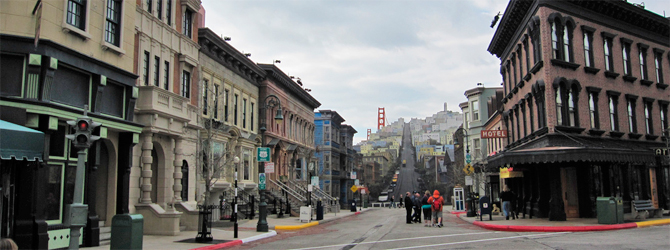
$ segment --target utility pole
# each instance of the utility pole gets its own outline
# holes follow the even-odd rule
[[[73,203],[65,205],[63,224],[70,227],[70,234],[69,249],[79,249],[80,229],[85,226],[87,222],[88,208],[87,204],[83,204],[84,181],[86,150],[100,137],[92,135],[93,130],[102,124],[95,122],[87,116],[88,105],[84,106],[84,115],[74,121],[67,121],[67,124],[74,127],[74,134],[67,134],[66,138],[73,141],[75,146],[78,150],[78,157],[76,170]]]

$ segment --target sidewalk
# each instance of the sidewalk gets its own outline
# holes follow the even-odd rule
[[[214,241],[207,243],[198,243],[194,241],[198,231],[184,231],[174,236],[143,235],[143,249],[181,250],[186,249],[209,250],[226,248],[278,235],[275,230],[297,230],[333,221],[349,216],[354,216],[368,211],[374,208],[359,209],[356,213],[349,210],[342,210],[336,214],[332,213],[324,214],[323,220],[306,223],[301,222],[298,217],[289,217],[277,218],[277,214],[269,214],[266,219],[269,227],[269,232],[256,232],[256,227],[258,220],[257,214],[253,220],[242,220],[238,221],[238,239],[234,238],[234,233],[232,223],[213,223],[216,224],[226,224],[226,227],[212,227],[212,234]],[[110,245],[82,248],[88,250],[110,250]]]
[[[643,227],[670,224],[670,218],[666,216],[659,218],[633,219],[630,214],[624,214],[624,223],[620,224],[599,224],[597,218],[569,218],[565,221],[550,221],[546,218],[541,218],[533,217],[531,220],[527,215],[524,219],[520,213],[518,220],[507,220],[500,214],[496,215],[492,215],[492,220],[489,220],[489,215],[487,214],[480,220],[479,216],[473,217],[467,217],[465,212],[453,212],[450,206],[445,206],[445,213],[454,215],[469,223],[486,229],[500,231],[533,232],[569,232],[592,231],[599,231],[614,230]]]

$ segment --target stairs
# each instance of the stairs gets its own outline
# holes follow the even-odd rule
[[[111,233],[111,227],[104,227],[104,221],[100,221],[99,223],[100,235],[99,233],[100,244],[101,246],[106,245],[110,245]]]

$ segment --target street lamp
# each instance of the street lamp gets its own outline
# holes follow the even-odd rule
[[[237,201],[238,193],[238,167],[240,160],[238,156],[235,156],[233,160],[235,168],[234,175],[234,194],[235,194],[233,203],[234,205],[234,234],[234,238],[238,238],[238,205]]]
[[[259,129],[261,136],[261,146],[263,146],[265,142],[266,120],[267,112],[266,114],[267,109],[272,109],[277,106],[277,111],[274,119],[277,124],[280,124],[283,120],[282,110],[280,101],[278,97],[274,95],[269,95],[264,99],[263,103],[260,121],[261,125]],[[257,232],[268,232],[268,226],[266,218],[267,216],[267,204],[265,200],[265,190],[259,188],[259,197],[260,201],[259,206],[259,219],[257,225]],[[263,162],[258,162],[258,169],[259,175],[265,173],[264,164]]]

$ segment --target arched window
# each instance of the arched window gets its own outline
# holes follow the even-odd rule
[[[562,99],[563,99],[561,92],[561,87],[560,87],[556,89],[556,93],[555,97],[556,103],[556,117],[557,125],[563,125],[563,119],[562,115],[563,107],[563,103]]]
[[[572,43],[572,39],[573,37],[572,33],[575,27],[574,22],[571,17],[562,17],[559,13],[554,13],[550,15],[549,19],[551,30],[552,59],[561,60],[567,62],[573,62]]]
[[[572,126],[576,126],[576,107],[575,109],[576,104],[575,91],[574,89],[569,89],[568,96],[568,113],[569,125]]]

